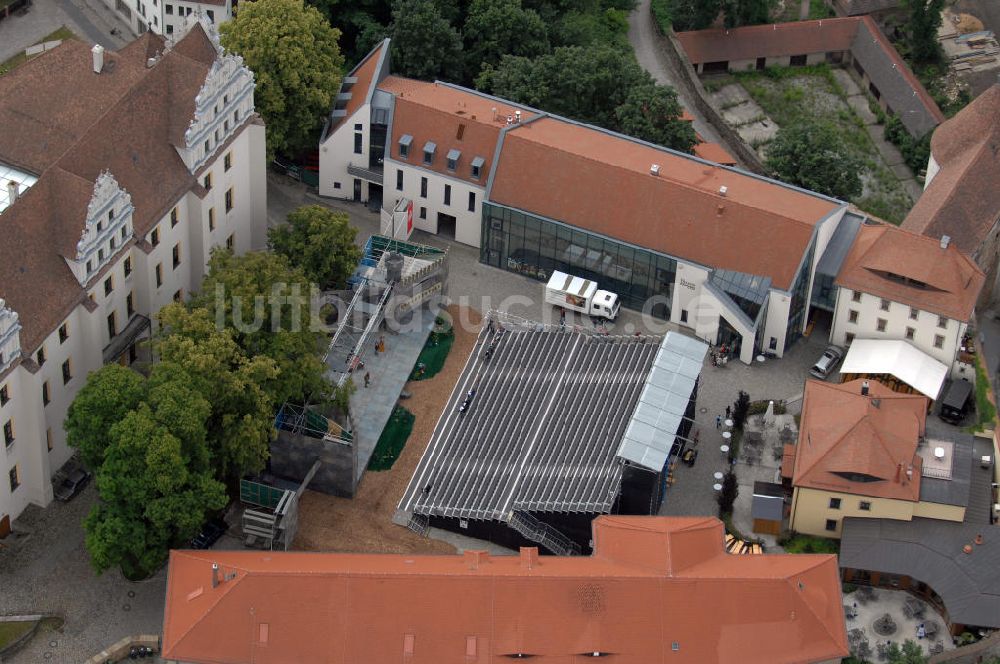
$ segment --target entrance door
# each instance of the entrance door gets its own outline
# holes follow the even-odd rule
[[[6,538],[11,532],[10,519],[9,515],[4,515],[2,519],[0,519],[0,539]]]
[[[362,181],[356,178],[354,181],[353,200],[360,202],[362,198]]]
[[[765,69],[766,65],[766,57],[758,57],[756,60],[756,70],[760,71]]]
[[[442,213],[438,213],[437,218],[437,234],[446,238],[454,240],[456,235],[456,229],[457,221],[456,217]]]

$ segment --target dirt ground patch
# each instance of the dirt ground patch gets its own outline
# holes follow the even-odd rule
[[[430,554],[437,553],[453,553],[456,549],[447,543],[422,537],[405,528],[391,522],[392,515],[429,441],[435,425],[474,346],[478,334],[462,325],[454,325],[455,340],[442,370],[431,379],[407,382],[405,389],[413,395],[404,404],[416,417],[413,429],[400,457],[389,472],[365,472],[354,499],[339,498],[307,490],[300,502],[299,530],[293,546],[295,550],[315,551]],[[459,313],[459,307],[452,305],[447,310],[454,320],[468,320],[478,326],[481,320],[479,312],[468,309]]]

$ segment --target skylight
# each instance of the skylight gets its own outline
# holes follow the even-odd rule
[[[18,183],[18,196],[22,195],[33,185],[37,182],[37,177],[1,163],[0,164],[0,212],[2,212],[11,205],[10,194],[10,182]]]

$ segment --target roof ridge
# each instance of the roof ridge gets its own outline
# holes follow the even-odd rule
[[[220,584],[226,586],[218,596],[210,598],[210,601],[198,620],[192,621],[188,628],[183,631],[173,642],[174,648],[178,647],[183,641],[199,623],[201,619],[207,615],[218,606],[221,601],[225,598],[237,584],[252,573],[241,567],[234,565],[226,565],[232,568],[244,572],[242,577],[238,575],[235,579],[231,579]],[[174,552],[177,558],[185,557],[194,560],[209,562],[208,558],[203,555],[193,555],[183,550],[178,550]],[[168,591],[168,598],[171,596]]]
[[[792,580],[789,576],[785,581],[791,588],[792,594],[798,599],[798,603],[805,606],[830,637],[831,642],[839,644],[846,639],[846,633],[832,630],[829,621],[824,619],[816,613],[812,606],[812,603],[807,601],[796,593],[798,582],[792,587]],[[823,556],[824,560],[819,561],[807,570],[812,571],[824,564],[828,564],[831,557],[836,567],[839,563],[836,554],[785,554],[788,555],[812,555]],[[837,572],[839,577],[839,567],[837,567]]]

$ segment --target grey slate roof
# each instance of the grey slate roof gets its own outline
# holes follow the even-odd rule
[[[502,519],[513,510],[608,513],[619,491],[623,464],[616,453],[660,346],[659,337],[618,337],[588,334],[554,327],[494,323],[483,328],[473,352],[436,426],[430,442],[398,508],[416,514],[488,520]],[[458,412],[468,392],[476,392],[464,414]]]
[[[905,575],[928,584],[942,599],[952,622],[970,626],[1000,628],[1000,543],[1000,527],[918,518],[908,521],[856,518],[843,519],[839,563],[841,567]],[[974,547],[971,554],[963,553],[963,547],[966,543]],[[984,542],[981,546],[973,543],[977,535],[983,535]]]
[[[837,276],[845,258],[849,252],[862,222],[864,218],[848,210],[845,214],[830,240],[817,266],[817,273],[833,277]]]
[[[954,442],[951,474],[951,479],[943,479],[927,476],[921,477],[919,500],[948,505],[953,505],[965,507],[969,504],[973,448],[973,436],[966,434],[953,434],[946,437],[941,436],[937,437]],[[933,442],[928,443],[933,447]]]

